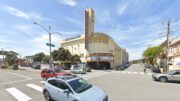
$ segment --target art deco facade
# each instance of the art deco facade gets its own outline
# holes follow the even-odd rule
[[[76,54],[81,56],[81,62],[87,63],[91,68],[113,68],[122,64],[122,48],[118,46],[110,36],[106,34],[102,33],[94,32],[94,12],[91,8],[87,8],[85,11],[85,34],[63,40],[60,42],[61,46],[62,47],[69,50],[72,54]]]

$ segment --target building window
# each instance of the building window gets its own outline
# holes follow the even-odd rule
[[[178,52],[177,51],[177,48],[174,48],[174,53]]]

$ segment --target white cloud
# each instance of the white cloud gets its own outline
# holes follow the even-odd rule
[[[134,60],[143,58],[142,57],[142,55],[143,51],[148,47],[141,47],[139,48],[128,48],[127,50],[129,54],[129,60]]]
[[[126,10],[128,5],[126,4],[122,5],[119,5],[117,11],[118,15],[123,15],[125,11]]]
[[[70,22],[74,23],[78,25],[82,25],[82,22],[79,21],[73,18],[68,18],[68,17],[64,19]]]
[[[29,15],[15,8],[9,6],[5,6],[5,8],[6,12],[7,12],[16,16],[21,17],[28,19],[29,19]]]
[[[34,33],[32,27],[31,26],[23,25],[20,25],[16,26],[17,29],[22,32],[28,35],[32,35]]]
[[[9,6],[4,6],[2,10],[1,8],[1,10],[13,15],[15,15],[15,16],[27,19],[31,19],[42,20],[51,20],[46,18],[45,18],[41,16],[41,14],[35,12],[27,13],[24,12],[16,8]]]
[[[59,0],[59,3],[62,4],[68,5],[72,7],[76,5],[77,3],[76,4],[75,0]]]
[[[45,54],[49,54],[49,47],[45,45],[47,44],[45,43],[49,43],[49,35],[47,34],[42,34],[42,35],[35,37],[31,40],[28,40],[27,43],[29,46],[30,48],[31,46],[31,50],[30,50],[32,55],[38,52],[44,52]],[[50,42],[56,46],[54,47],[52,47],[52,52],[55,48],[56,49],[60,47],[60,40],[62,40],[62,37],[57,35],[52,35],[51,38],[52,42]]]

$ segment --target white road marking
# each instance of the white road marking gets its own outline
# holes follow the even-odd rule
[[[126,73],[126,71],[121,72],[124,73]]]
[[[144,72],[139,73],[142,75],[144,75]]]
[[[17,89],[13,87],[11,88],[6,89],[7,91],[19,101],[28,101],[32,99],[32,98],[29,97]]]
[[[42,89],[42,87],[32,84],[28,84],[25,86],[27,86],[41,92],[43,92]]]
[[[128,71],[127,73],[130,74],[128,73],[132,73]]]
[[[148,73],[148,75],[152,75],[152,73]]]
[[[133,72],[133,74],[137,74],[137,72]]]
[[[0,83],[0,85],[2,85],[14,83],[25,81],[27,81],[35,79],[39,79],[40,77],[36,78],[34,78],[22,80],[13,81],[2,83]]]
[[[118,73],[120,73],[120,71],[115,72]]]
[[[29,79],[31,79],[31,77],[29,77],[15,73],[11,72],[7,72],[10,74],[22,77]]]

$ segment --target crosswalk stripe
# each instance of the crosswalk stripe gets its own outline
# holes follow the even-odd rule
[[[121,72],[124,73],[126,73],[126,71]]]
[[[43,92],[42,89],[42,87],[32,84],[28,84],[25,86],[27,86],[41,92]]]
[[[152,75],[152,73],[148,73],[148,75]]]
[[[144,75],[144,73],[142,72],[139,74]]]
[[[133,72],[133,74],[137,74],[137,72]]]
[[[6,89],[7,91],[19,101],[28,101],[32,99],[32,98],[29,97],[17,89],[13,87],[11,88]]]
[[[128,72],[126,73],[130,73],[132,72]]]

